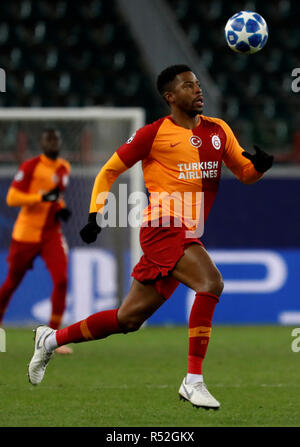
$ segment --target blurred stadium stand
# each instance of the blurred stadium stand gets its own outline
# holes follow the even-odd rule
[[[0,107],[80,107],[97,105],[108,106],[137,106],[146,108],[147,123],[167,112],[157,93],[143,56],[120,9],[116,0],[14,0],[14,2],[0,2],[0,67],[6,70],[7,92],[0,94]],[[298,20],[300,13],[300,3],[292,0],[258,1],[237,1],[213,0],[196,2],[192,0],[165,0],[200,57],[201,62],[222,93],[221,117],[229,123],[245,147],[256,143],[278,155],[281,162],[299,161],[300,145],[299,139],[300,109],[300,95],[291,91],[292,69],[300,65],[299,55],[300,35]],[[241,9],[255,10],[264,16],[269,26],[269,42],[259,54],[247,56],[234,53],[226,45],[224,37],[224,25],[229,17]]]
[[[128,28],[117,10],[115,1],[89,0],[74,2],[70,0],[16,0],[12,2],[0,2],[0,42],[1,46],[0,65],[7,71],[7,93],[0,96],[0,107],[32,107],[36,106],[49,107],[62,107],[102,105],[117,106],[133,106],[148,107],[150,120],[154,102],[153,96],[153,88],[147,77],[142,61]]]

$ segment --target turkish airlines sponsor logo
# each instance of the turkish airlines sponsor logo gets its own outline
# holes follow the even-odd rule
[[[183,180],[194,180],[206,178],[218,178],[218,173],[219,161],[209,161],[207,162],[193,162],[176,164],[179,168],[179,172],[178,179]]]
[[[191,145],[197,148],[200,148],[202,144],[202,142],[201,138],[195,135],[194,135],[190,137],[190,141]]]

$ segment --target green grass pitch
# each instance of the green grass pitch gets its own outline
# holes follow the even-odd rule
[[[264,427],[299,427],[300,401],[300,354],[291,350],[292,328],[275,326],[214,326],[204,366],[204,377],[210,391],[222,403],[219,411],[197,409],[186,402],[179,400],[178,391],[182,379],[186,372],[187,356],[187,327],[146,327],[135,333],[124,335],[115,335],[103,340],[72,345],[75,353],[71,356],[55,356],[49,365],[43,382],[35,387],[29,384],[27,376],[27,365],[33,353],[33,332],[29,329],[6,328],[6,352],[0,352],[0,418],[2,427]]]

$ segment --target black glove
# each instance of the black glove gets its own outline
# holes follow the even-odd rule
[[[258,146],[254,145],[254,148],[256,152],[254,155],[247,152],[246,151],[242,152],[243,156],[251,161],[258,172],[264,172],[271,168],[272,164],[273,164],[274,156],[268,154],[260,149]]]
[[[55,188],[46,193],[42,195],[42,201],[50,202],[54,202],[58,200],[60,191],[58,187],[55,187]]]
[[[67,208],[61,208],[61,209],[57,211],[55,215],[56,217],[56,219],[60,219],[66,222],[68,221],[72,214],[71,210],[70,210]]]
[[[89,244],[96,241],[98,235],[101,231],[101,227],[98,226],[96,221],[97,213],[98,212],[93,212],[95,213],[90,213],[88,219],[88,223],[81,229],[80,234],[80,235],[82,239],[85,243]]]

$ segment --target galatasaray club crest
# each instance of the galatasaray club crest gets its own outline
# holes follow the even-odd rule
[[[213,147],[217,150],[219,150],[221,147],[221,141],[219,137],[220,136],[214,135],[213,135],[211,140],[212,142]]]
[[[198,136],[194,135],[190,137],[190,142],[194,147],[199,148],[200,148],[202,144],[202,140]]]

